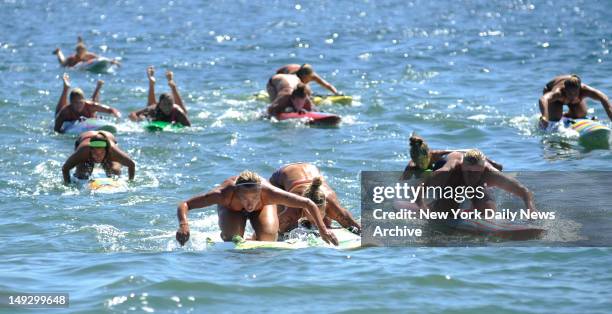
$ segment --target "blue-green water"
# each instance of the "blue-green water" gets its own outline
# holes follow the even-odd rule
[[[607,313],[612,306],[611,250],[602,248],[489,248],[455,249],[373,248],[344,252],[318,248],[292,252],[203,252],[204,233],[218,230],[214,207],[190,214],[192,238],[186,248],[179,248],[174,238],[177,202],[204,191],[247,167],[267,177],[284,162],[309,161],[320,167],[346,207],[359,214],[359,172],[363,170],[402,170],[407,161],[407,137],[414,129],[436,148],[478,147],[511,170],[610,170],[610,150],[586,151],[570,140],[544,139],[534,129],[533,117],[543,85],[556,74],[575,72],[595,88],[612,94],[610,47],[612,28],[609,1],[310,1],[306,2],[238,1],[176,1],[143,3],[139,1],[67,2],[58,3],[5,1],[0,5],[0,107],[4,115],[0,123],[0,213],[0,292],[67,291],[71,296],[70,312],[161,312],[380,311],[470,313],[528,312]],[[61,185],[61,166],[73,149],[73,138],[51,132],[52,114],[61,91],[60,70],[51,51],[57,46],[70,53],[79,33],[94,51],[110,57],[122,57],[123,66],[114,74],[70,73],[73,85],[91,93],[97,79],[106,80],[101,101],[127,113],[146,105],[146,65],[157,66],[157,93],[168,90],[162,70],[172,69],[195,126],[177,133],[150,134],[142,132],[138,125],[122,121],[118,138],[121,147],[137,161],[137,177],[128,194],[92,195]],[[251,99],[278,66],[293,63],[311,62],[319,73],[345,93],[358,98],[353,106],[326,109],[345,117],[342,126],[332,129],[309,128],[293,123],[273,123],[258,117],[265,105]],[[600,105],[591,103],[596,115],[606,118]]]

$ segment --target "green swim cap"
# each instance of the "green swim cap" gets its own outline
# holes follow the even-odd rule
[[[99,140],[95,141],[90,141],[89,146],[89,147],[94,148],[105,148],[107,147],[107,143],[106,141],[102,141]]]

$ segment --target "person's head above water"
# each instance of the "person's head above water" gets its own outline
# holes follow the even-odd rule
[[[411,159],[416,166],[420,169],[424,170],[428,169],[431,161],[431,156],[430,151],[427,145],[424,140],[413,132],[409,140],[410,151],[410,155]]]
[[[295,74],[303,81],[306,79],[309,79],[314,73],[314,71],[311,65],[309,64],[303,64],[298,70]]]
[[[85,99],[84,92],[79,88],[75,88],[73,89],[72,89],[69,96],[70,102],[71,104],[75,104],[77,105],[81,103]]]
[[[249,170],[245,170],[239,174],[235,182],[235,186],[238,188],[236,194],[242,206],[246,211],[251,212],[257,209],[260,202],[261,182],[261,178],[258,174],[254,172]]]
[[[301,110],[304,106],[306,102],[306,100],[310,97],[312,92],[310,88],[307,84],[302,83],[298,83],[298,84],[292,93],[291,98],[292,103],[296,110]]]
[[[315,177],[312,181],[310,185],[304,191],[302,196],[307,198],[314,202],[317,206],[320,212],[322,217],[325,217],[326,211],[325,212],[326,206],[326,196],[324,192],[320,188],[323,182],[322,177]]]
[[[462,167],[463,177],[467,185],[475,185],[479,183],[481,179],[483,172],[485,168],[486,156],[480,150],[476,149],[471,149],[464,154]]]
[[[84,57],[87,52],[87,49],[84,43],[81,41],[80,43],[79,41],[75,47],[75,51],[77,56],[81,58]]]
[[[174,100],[172,96],[168,93],[162,93],[159,98],[158,104],[158,108],[160,109],[162,113],[166,115],[170,115],[174,104]]]
[[[99,134],[91,138],[89,144],[91,159],[96,163],[101,163],[105,160],[108,150],[108,140],[104,135]]]
[[[564,91],[565,95],[571,103],[572,102],[574,101],[579,97],[581,85],[581,80],[579,76],[575,74],[572,74],[568,79],[564,81]]]

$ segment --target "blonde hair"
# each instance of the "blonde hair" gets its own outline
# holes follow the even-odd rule
[[[483,152],[477,149],[472,149],[468,151],[467,151],[464,156],[464,161],[466,162],[470,165],[484,165],[484,164],[486,157]]]
[[[245,184],[257,184],[257,185],[261,184],[261,177],[256,173],[252,171],[248,170],[243,170],[239,175],[235,182],[236,185]]]
[[[310,64],[303,64],[295,74],[299,77],[302,78],[302,77],[311,75],[315,72]]]
[[[319,208],[319,209],[324,217],[325,215],[326,199],[326,195],[320,188],[324,180],[319,176],[312,179],[311,183],[306,189],[303,194],[303,196],[309,199],[315,203]]]
[[[69,96],[71,101],[77,96],[82,96],[80,97],[85,98],[84,93],[81,88],[75,88],[70,92],[70,96]]]

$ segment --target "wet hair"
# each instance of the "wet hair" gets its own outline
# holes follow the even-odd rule
[[[464,156],[464,162],[465,162],[469,165],[484,165],[484,164],[486,157],[483,152],[477,149],[472,149],[468,151],[467,151]]]
[[[261,184],[261,177],[256,173],[252,171],[248,170],[243,170],[239,175],[235,182],[235,185],[243,185],[247,186],[250,185],[257,186]]]
[[[303,194],[303,196],[309,199],[315,203],[319,208],[322,212],[323,216],[325,215],[326,197],[325,193],[320,189],[323,182],[323,180],[320,176],[312,179],[311,183],[306,189]]]
[[[171,106],[172,105],[174,104],[174,100],[172,96],[168,93],[162,93],[159,97],[158,105],[160,105],[164,102],[170,102]]]
[[[581,85],[581,80],[579,76],[575,74],[572,74],[568,79],[564,81],[564,87],[568,89],[580,89]]]
[[[298,84],[292,93],[292,96],[298,98],[304,98],[311,95],[311,93],[312,93],[310,88],[307,84],[299,83]]]
[[[303,64],[298,70],[296,73],[297,76],[301,78],[311,75],[315,72],[310,64]]]
[[[74,88],[70,93],[69,97],[71,101],[73,101],[75,97],[79,96],[83,98],[85,98],[84,93],[81,88]]]
[[[410,155],[411,159],[417,167],[421,168],[425,167],[423,170],[427,169],[429,167],[430,159],[430,151],[428,146],[423,139],[414,133],[413,133],[409,139]]]

